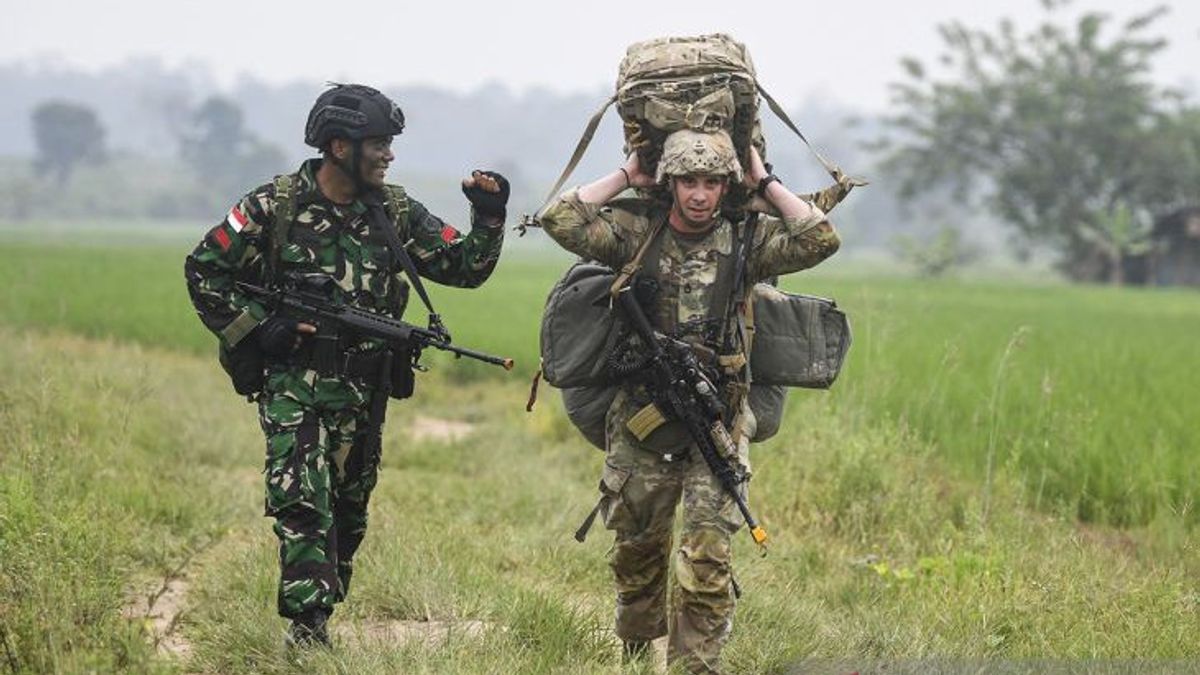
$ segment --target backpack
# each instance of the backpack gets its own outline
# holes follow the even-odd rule
[[[851,187],[865,185],[866,180],[848,177],[833,163],[819,153],[757,79],[752,61],[744,45],[724,33],[701,36],[662,38],[635,43],[628,48],[619,68],[615,93],[593,114],[564,169],[547,194],[539,213],[550,205],[580,161],[607,109],[616,102],[624,127],[626,153],[636,150],[644,171],[653,176],[666,137],[673,131],[686,128],[702,131],[725,129],[730,135],[744,164],[750,145],[756,147],[761,157],[766,161],[766,143],[761,131],[758,100],[760,96],[776,116],[801,139],[825,169],[843,189],[834,200],[834,204],[846,195]],[[535,215],[525,218],[519,229],[538,225]],[[738,198],[747,197],[738,185]],[[826,204],[817,204],[827,211]]]
[[[251,398],[261,391],[265,381],[265,357],[253,340],[242,339],[236,346],[228,347],[222,339],[218,346],[218,359],[222,368],[229,377],[236,393]],[[273,282],[279,273],[281,250],[287,245],[290,229],[296,214],[296,200],[293,188],[296,176],[292,174],[281,174],[274,178],[273,218],[263,230],[271,240],[265,263],[267,279]],[[398,231],[407,220],[408,201],[403,187],[389,184],[385,186],[385,208]]]
[[[728,132],[742,158],[752,143],[765,160],[765,144],[761,131],[755,70],[746,47],[723,33],[696,37],[668,37],[639,42],[630,46],[619,68],[615,95],[618,113],[623,122],[626,143],[625,152],[637,151],[644,171],[653,176],[666,136],[682,128],[710,132],[722,129]]]

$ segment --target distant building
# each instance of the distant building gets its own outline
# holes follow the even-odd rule
[[[1156,220],[1153,232],[1154,250],[1144,259],[1144,274],[1139,279],[1131,276],[1130,280],[1156,286],[1200,286],[1200,208],[1185,208]]]

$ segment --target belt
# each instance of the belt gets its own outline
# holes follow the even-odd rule
[[[341,348],[341,343],[336,335],[318,335],[306,337],[301,347],[284,362],[287,366],[304,368],[313,370],[323,377],[340,378],[351,380],[370,386],[376,386],[383,377],[390,377],[390,373],[381,373],[387,351],[383,349],[364,352],[349,352]]]

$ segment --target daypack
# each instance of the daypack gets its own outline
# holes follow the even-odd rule
[[[755,285],[751,295],[754,326],[754,336],[750,359],[752,382],[761,385],[823,389],[829,388],[838,376],[852,342],[852,335],[848,319],[833,300],[809,295],[787,293],[767,284],[760,283]]]

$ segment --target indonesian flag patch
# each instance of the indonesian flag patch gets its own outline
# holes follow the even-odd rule
[[[229,235],[225,231],[221,225],[218,225],[211,230],[210,234],[215,242],[218,244],[223,252],[227,252],[229,249],[232,243]]]
[[[230,211],[225,222],[233,229],[234,233],[240,233],[248,221],[247,217],[241,210],[239,205],[235,205]]]
[[[450,225],[446,225],[441,232],[441,238],[446,244],[450,244],[462,236],[460,232]]]

